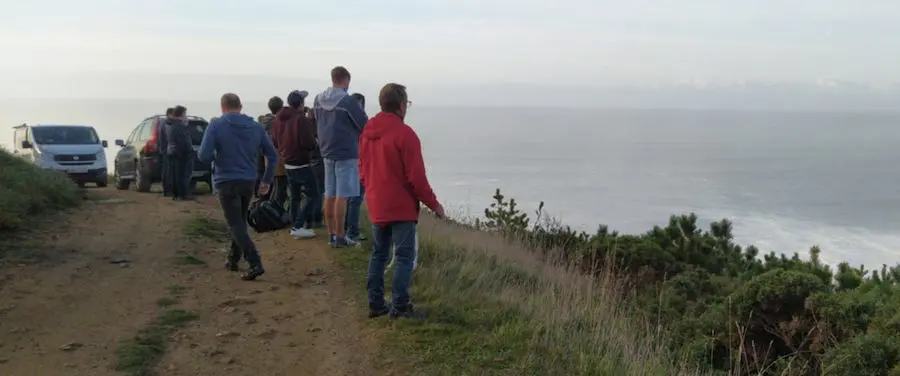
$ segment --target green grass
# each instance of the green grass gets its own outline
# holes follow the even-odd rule
[[[169,297],[164,297],[157,300],[157,305],[164,308],[172,306],[178,303],[177,299]]]
[[[551,267],[535,259],[531,252],[503,242],[489,235],[427,220],[420,224],[420,263],[414,274],[411,293],[417,308],[429,316],[425,321],[391,320],[384,318],[370,320],[369,324],[382,330],[385,355],[378,357],[395,368],[400,363],[406,374],[432,375],[698,375],[681,368],[665,349],[665,339],[650,330],[647,321],[621,309],[618,280],[611,274],[605,280],[594,280],[563,269]],[[358,290],[364,290],[369,248],[364,251],[335,252],[334,256]],[[365,310],[365,298],[361,299],[361,310]]]
[[[61,210],[76,206],[82,199],[81,190],[64,174],[52,171],[38,169],[0,147],[0,258],[28,259],[33,259],[37,256],[33,251],[34,244],[30,244],[29,230],[39,226],[48,216]]]
[[[229,236],[229,231],[227,225],[224,221],[219,220],[200,215],[196,215],[187,221],[186,222],[183,231],[188,238],[197,240],[202,239],[222,240],[225,239]]]
[[[165,310],[152,322],[142,329],[132,338],[120,344],[116,350],[116,370],[134,376],[152,375],[155,366],[165,353],[169,335],[182,328],[192,321],[198,319],[197,315],[191,312],[179,309]]]

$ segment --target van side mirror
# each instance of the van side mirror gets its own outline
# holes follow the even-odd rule
[[[114,142],[116,146],[124,147],[125,145],[124,141],[121,139],[116,139]],[[106,141],[104,141],[104,147],[107,146],[105,145]]]
[[[102,139],[101,144],[103,148],[107,148],[108,146],[108,142],[105,140],[103,140]]]
[[[30,143],[30,142],[26,140],[21,142],[21,148],[24,149],[32,149],[33,147],[32,143]]]

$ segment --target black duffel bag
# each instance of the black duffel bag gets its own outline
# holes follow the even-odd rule
[[[283,207],[279,207],[276,203],[267,199],[259,199],[252,202],[248,210],[247,222],[256,232],[261,233],[275,231],[286,228],[290,225],[290,219]]]

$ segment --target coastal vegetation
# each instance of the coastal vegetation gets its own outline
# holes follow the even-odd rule
[[[666,223],[639,234],[621,234],[600,225],[594,233],[578,231],[546,217],[542,203],[534,214],[523,213],[514,199],[507,198],[498,190],[482,219],[460,222],[441,221],[427,216],[420,222],[421,249],[411,293],[430,317],[422,322],[372,321],[384,329],[393,368],[403,358],[407,373],[426,375],[489,374],[656,375],[689,375],[720,376],[771,375],[900,376],[900,341],[895,334],[900,330],[900,268],[886,266],[873,270],[842,263],[832,267],[821,262],[821,249],[812,245],[808,255],[765,253],[754,247],[734,244],[731,221],[721,220],[701,229],[694,214],[672,215]],[[367,253],[343,252],[335,256],[361,286],[364,282]]]
[[[517,208],[515,200],[504,197],[498,189],[491,207],[485,210],[485,220],[475,222],[475,228],[496,233],[533,251],[546,260],[603,281],[613,271],[623,284],[617,294],[632,317],[648,322],[666,335],[667,346],[674,359],[724,375],[900,375],[900,340],[896,335],[900,329],[900,267],[884,265],[876,269],[852,266],[845,262],[832,267],[821,262],[821,249],[812,245],[807,256],[763,253],[754,246],[741,247],[732,238],[732,223],[724,219],[711,224],[708,230],[701,229],[694,214],[671,216],[666,224],[635,235],[620,234],[600,225],[594,233],[578,231],[545,218],[542,203],[532,219]]]

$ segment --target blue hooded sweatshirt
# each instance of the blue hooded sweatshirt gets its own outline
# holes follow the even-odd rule
[[[369,119],[357,100],[351,97],[345,89],[330,87],[315,97],[314,106],[314,112],[317,124],[317,130],[322,157],[332,160],[338,161],[354,159],[358,159],[359,153],[359,138],[363,128]]]
[[[233,181],[255,181],[258,177],[257,166],[258,156],[261,151],[270,162],[267,166],[261,182],[268,184],[272,181],[278,156],[276,151],[264,128],[252,118],[244,114],[228,113],[214,120],[205,131],[198,154],[198,159],[204,163],[214,162],[214,185],[218,187],[223,183]]]

